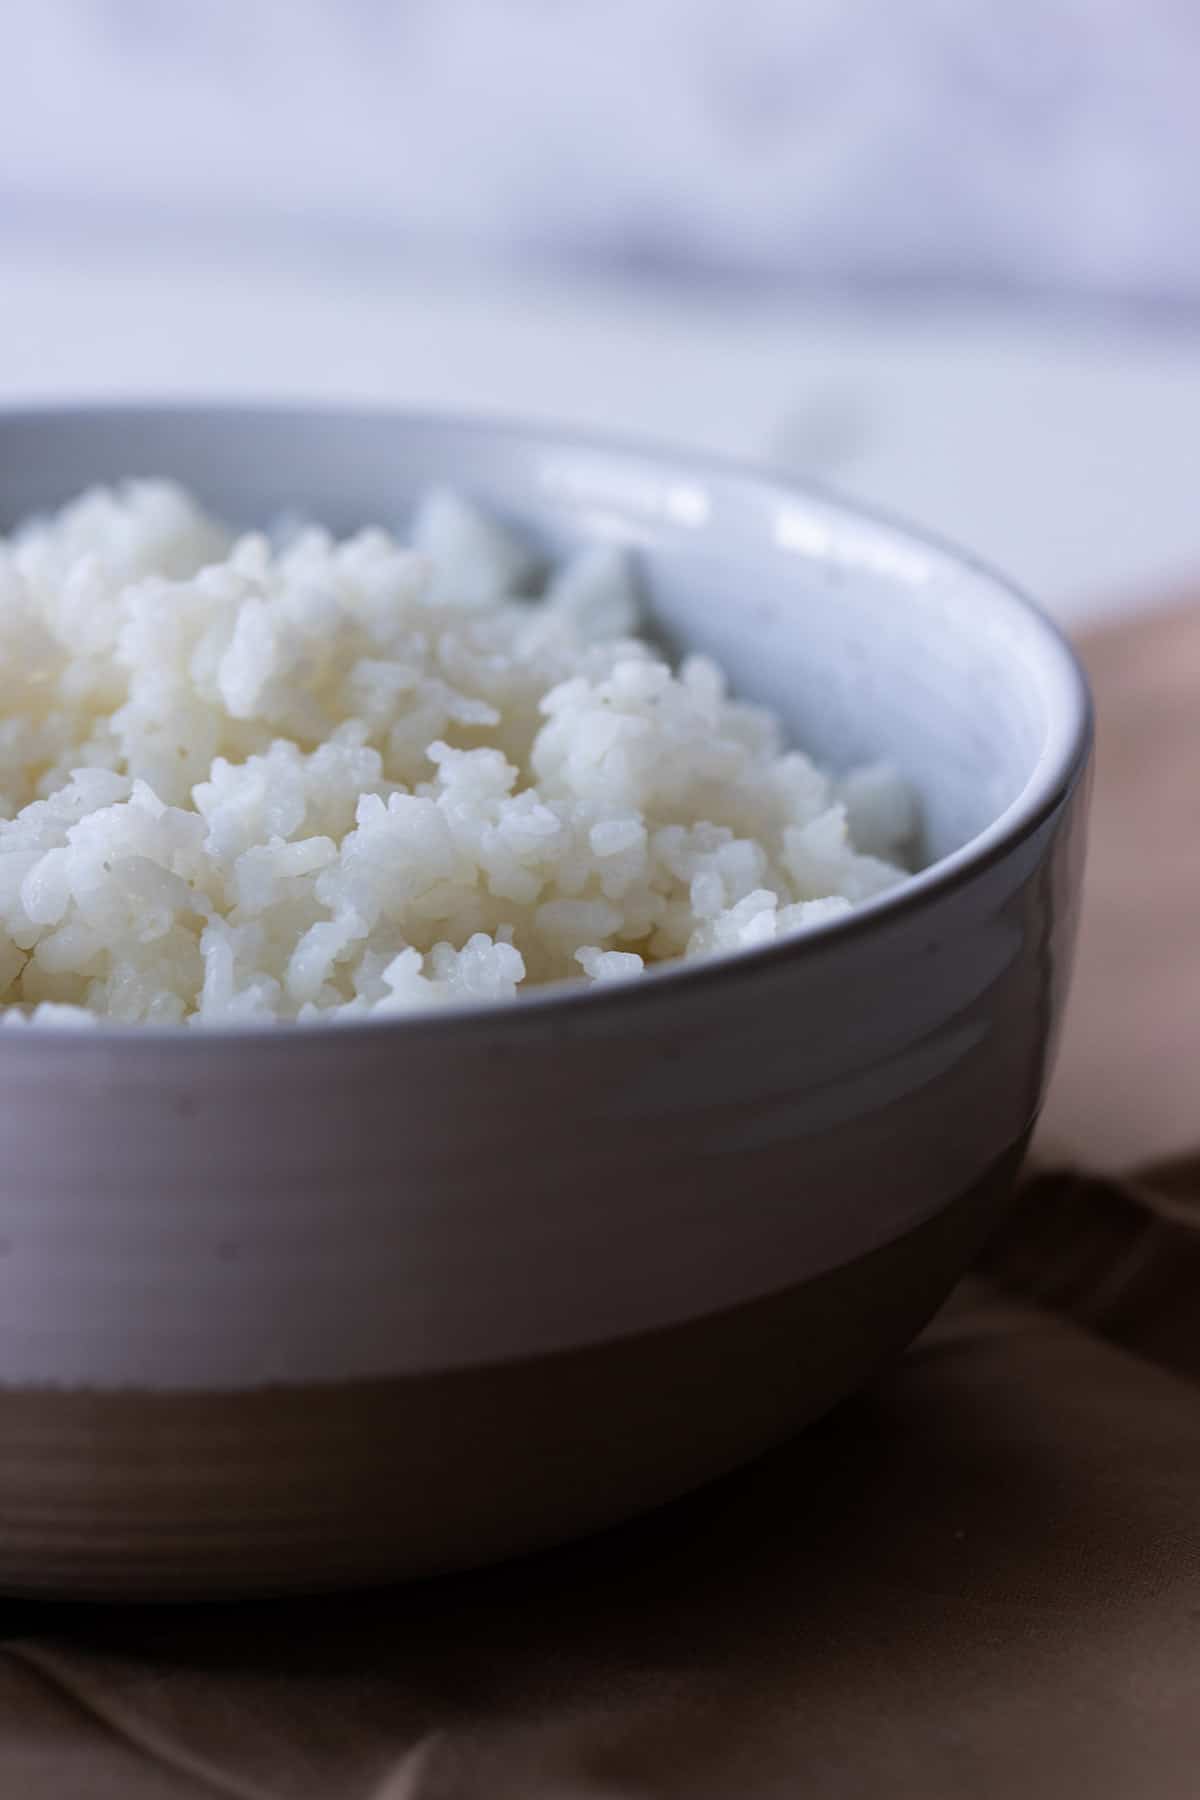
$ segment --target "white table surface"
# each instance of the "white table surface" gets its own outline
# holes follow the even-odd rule
[[[1194,448],[1200,407],[1200,336],[958,307],[871,313],[784,300],[687,299],[547,278],[413,273],[402,268],[281,267],[112,250],[81,259],[27,246],[18,254],[0,249],[0,405],[39,399],[161,396],[329,398],[519,413],[605,427],[787,464],[957,539],[1011,574],[1069,623],[1138,603],[1200,575],[1200,475]]]

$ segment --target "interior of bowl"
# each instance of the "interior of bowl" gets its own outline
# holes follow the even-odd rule
[[[134,476],[172,476],[232,523],[260,526],[296,510],[340,531],[371,523],[402,525],[418,496],[432,485],[450,485],[494,509],[553,555],[582,541],[606,539],[633,545],[654,629],[672,646],[706,651],[724,666],[736,691],[775,708],[798,744],[835,768],[887,757],[913,782],[922,800],[925,864],[958,854],[1022,815],[1034,816],[1068,780],[1085,734],[1086,696],[1074,661],[1052,627],[1000,580],[930,540],[778,479],[689,456],[596,442],[579,433],[405,414],[207,407],[51,409],[0,416],[0,528],[63,501],[91,484]]]

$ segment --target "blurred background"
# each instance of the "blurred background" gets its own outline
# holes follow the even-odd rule
[[[1194,422],[1200,414],[1200,8],[1190,0],[557,0],[0,0],[5,76],[0,122],[0,402],[100,395],[303,396],[522,412],[640,432],[785,464],[940,529],[1005,567],[1070,622],[1162,597],[1200,574],[1200,520]]]

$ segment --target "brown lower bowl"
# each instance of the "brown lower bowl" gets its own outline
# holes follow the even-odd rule
[[[997,1215],[1020,1161],[1020,1145],[946,1209],[888,1245],[801,1285],[702,1319],[587,1349],[437,1375],[227,1392],[112,1392],[11,1388],[0,1390],[0,1590],[34,1596],[146,1601],[226,1597],[361,1585],[483,1563],[583,1534],[662,1503],[764,1451],[829,1409],[911,1339],[945,1297]]]

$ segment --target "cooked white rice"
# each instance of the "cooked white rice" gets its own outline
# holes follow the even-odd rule
[[[321,528],[233,537],[174,485],[156,481],[97,491],[0,541],[0,1022],[85,1022],[97,1016],[156,1024],[342,1019],[509,998],[535,983],[620,981],[653,964],[765,944],[833,917],[903,878],[899,859],[913,832],[913,796],[891,769],[873,766],[836,781],[782,743],[779,724],[764,709],[728,699],[720,669],[696,655],[673,671],[639,629],[634,575],[624,554],[605,545],[585,549],[541,580],[526,546],[460,498],[439,491],[419,508],[410,545],[377,528],[338,541]]]

